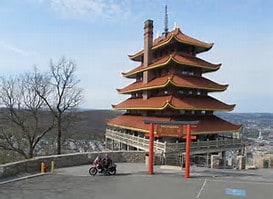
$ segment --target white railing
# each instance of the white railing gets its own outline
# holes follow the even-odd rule
[[[243,144],[241,140],[237,139],[226,139],[224,140],[215,140],[199,141],[191,142],[191,152],[199,152],[214,151],[218,151],[231,149],[242,148]],[[148,151],[149,147],[149,139],[124,133],[123,132],[109,129],[106,129],[106,138],[108,139],[115,140],[122,143],[132,146],[145,151]],[[185,151],[185,143],[171,143],[155,141],[154,146],[155,152],[181,152]]]
[[[149,139],[144,138],[139,136],[130,135],[125,133],[123,133],[120,131],[116,131],[109,129],[107,129],[106,132],[106,138],[118,141],[125,144],[132,146],[145,151],[148,151],[149,145]],[[155,152],[161,152],[166,151],[165,146],[166,148],[166,143],[156,141],[155,140],[154,145]]]
[[[243,148],[244,145],[242,141],[238,139],[226,139],[224,140],[215,140],[199,141],[191,142],[191,150],[193,153],[196,152],[202,152],[211,151],[209,152],[216,151],[226,150],[230,149]],[[181,151],[185,151],[185,143],[166,143],[166,152],[172,152]]]

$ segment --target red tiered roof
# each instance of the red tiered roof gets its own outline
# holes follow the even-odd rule
[[[179,54],[173,53],[157,60],[153,63],[147,67],[145,67],[142,65],[126,73],[121,73],[126,77],[134,77],[135,74],[148,70],[155,68],[161,67],[166,65],[170,63],[170,62],[174,62],[179,64],[191,66],[199,68],[201,68],[205,71],[203,72],[214,71],[215,71],[219,69],[221,65],[222,64],[213,64],[194,56],[183,54]]]
[[[169,107],[173,109],[182,110],[220,110],[231,111],[236,106],[234,105],[228,105],[209,96],[190,96],[179,98],[177,98],[171,95],[167,95],[169,96],[163,96],[148,98],[150,99],[145,100],[142,98],[130,98],[124,101],[117,105],[112,105],[114,109],[119,110],[126,110],[124,109],[131,110],[163,110]]]
[[[161,77],[157,78],[145,84],[142,81],[133,83],[129,85],[122,89],[117,89],[117,91],[121,94],[131,93],[134,92],[144,90],[159,88],[163,88],[171,84],[177,87],[200,89],[202,89],[212,91],[223,91],[229,86],[227,85],[221,85],[214,82],[203,77],[185,75],[179,76],[171,74],[172,75],[168,75]]]
[[[149,126],[148,124],[144,124],[144,120],[163,121],[194,121],[198,120],[199,122],[197,126],[197,127],[192,129],[192,134],[202,134],[211,133],[228,132],[232,132],[237,131],[241,129],[242,125],[235,125],[228,122],[213,115],[209,116],[195,116],[194,118],[190,116],[183,116],[183,118],[160,117],[151,117],[137,116],[127,115],[125,114],[109,120],[107,122],[108,125],[111,126],[119,127],[131,130],[138,131],[145,133],[149,132]]]
[[[152,50],[153,50],[172,42],[177,42],[189,45],[195,46],[196,48],[196,53],[198,53],[206,51],[210,49],[213,45],[213,43],[206,43],[188,36],[181,32],[182,31],[178,28],[177,28],[171,32],[168,33],[167,37],[160,37],[155,40],[154,39]],[[129,58],[132,60],[136,61],[140,61],[144,51],[142,50],[133,55],[129,55]]]
[[[124,77],[136,79],[136,82],[116,91],[122,94],[132,94],[132,97],[116,105],[112,105],[115,110],[127,110],[126,114],[107,121],[107,125],[147,133],[149,130],[149,124],[144,124],[144,120],[167,121],[199,121],[197,127],[193,129],[193,134],[200,134],[238,131],[242,125],[235,125],[228,122],[213,115],[213,111],[230,111],[234,109],[235,105],[229,105],[207,95],[207,92],[218,91],[224,91],[228,85],[221,85],[203,77],[203,73],[216,71],[220,68],[221,64],[213,64],[197,57],[196,54],[207,51],[214,45],[200,41],[184,34],[177,28],[165,37],[160,37],[152,42],[152,34],[153,28],[145,26],[144,46],[146,55],[144,57],[144,49],[133,55],[129,55],[129,58],[135,61],[145,62],[145,68],[143,64],[126,73],[122,73]],[[161,77],[167,70],[156,70],[161,68],[168,68],[168,74]],[[179,94],[180,91],[192,90],[192,93],[187,93]],[[166,110],[168,115],[174,115],[169,117],[164,117]],[[199,90],[206,90],[200,96]],[[135,98],[135,92],[141,97]],[[140,116],[132,115],[136,111]],[[178,110],[186,110],[185,114]],[[158,89],[157,93],[150,90]],[[200,111],[205,111],[204,116]],[[146,71],[151,71],[151,73],[146,73]],[[149,117],[145,117],[148,113]]]

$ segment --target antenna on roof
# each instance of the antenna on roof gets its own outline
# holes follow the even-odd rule
[[[168,16],[167,9],[167,5],[165,5],[165,14],[164,25],[164,29],[163,36],[165,36],[166,37],[168,33]]]

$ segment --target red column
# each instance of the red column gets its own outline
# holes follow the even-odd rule
[[[152,123],[150,123],[150,127],[149,131],[150,129],[149,138],[149,155],[148,170],[149,174],[151,175],[153,174],[153,170],[154,154],[154,124]]]
[[[186,134],[187,132],[186,137],[186,155],[185,170],[185,176],[183,177],[188,178],[190,177],[190,150],[191,134],[191,127],[188,123],[188,125],[186,125]]]

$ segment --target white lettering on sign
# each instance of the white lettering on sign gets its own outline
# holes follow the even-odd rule
[[[157,125],[156,128],[156,134],[159,136],[176,137],[181,137],[183,134],[183,127],[178,125]]]

